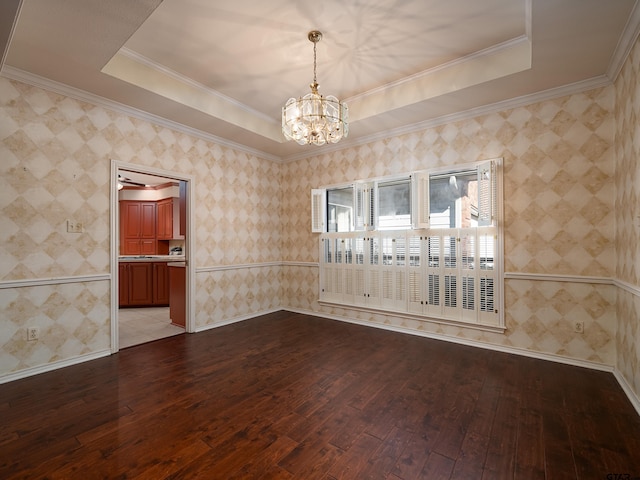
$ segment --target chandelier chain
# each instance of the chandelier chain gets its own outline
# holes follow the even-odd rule
[[[314,41],[313,43],[314,47],[314,77],[313,82],[317,87],[317,60],[316,62],[317,54],[317,42]]]

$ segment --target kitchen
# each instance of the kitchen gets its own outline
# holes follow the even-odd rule
[[[118,308],[119,343],[122,348],[185,332],[186,291],[185,286],[186,182],[127,170],[118,170],[119,243],[118,262]]]

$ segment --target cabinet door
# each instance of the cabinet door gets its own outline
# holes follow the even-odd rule
[[[152,239],[144,239],[139,241],[140,246],[139,249],[141,255],[157,255],[157,250],[156,243],[155,239],[151,240]]]
[[[186,278],[185,267],[171,266],[169,267],[170,287],[170,315],[171,323],[179,326],[184,327],[186,323]]]
[[[121,226],[123,238],[141,238],[141,203],[136,201],[120,201],[121,217]]]
[[[125,307],[129,305],[129,293],[128,270],[128,263],[119,263],[118,270],[118,277],[119,307]]]
[[[140,202],[140,212],[141,232],[140,237],[144,239],[156,239],[156,202]]]
[[[169,273],[167,263],[163,262],[153,263],[153,301],[154,305],[169,305]]]
[[[142,262],[140,263],[129,263],[129,305],[152,305],[152,264],[147,262]]]
[[[124,238],[122,246],[121,245],[123,255],[141,255],[142,253],[140,240],[136,238]]]
[[[172,199],[158,201],[157,208],[157,239],[173,239],[173,203]]]

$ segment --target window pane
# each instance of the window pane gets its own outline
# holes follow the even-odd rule
[[[410,179],[382,183],[378,183],[378,229],[411,228],[411,192]]]
[[[347,232],[353,230],[353,187],[327,190],[327,218],[328,232]]]
[[[477,175],[475,171],[456,172],[432,175],[429,182],[429,205],[430,215],[429,219],[431,228],[465,228],[478,226],[478,186]]]

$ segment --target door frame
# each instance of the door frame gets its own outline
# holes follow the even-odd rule
[[[119,338],[118,315],[119,306],[118,299],[119,272],[118,267],[120,224],[119,219],[118,186],[117,177],[119,169],[140,173],[165,177],[169,180],[186,181],[186,228],[185,251],[186,273],[186,315],[185,332],[190,333],[195,333],[195,267],[193,260],[195,253],[195,181],[194,176],[142,165],[127,163],[112,159],[111,163],[110,184],[110,248],[111,296],[110,314],[111,322],[111,353],[117,353],[119,349]]]

